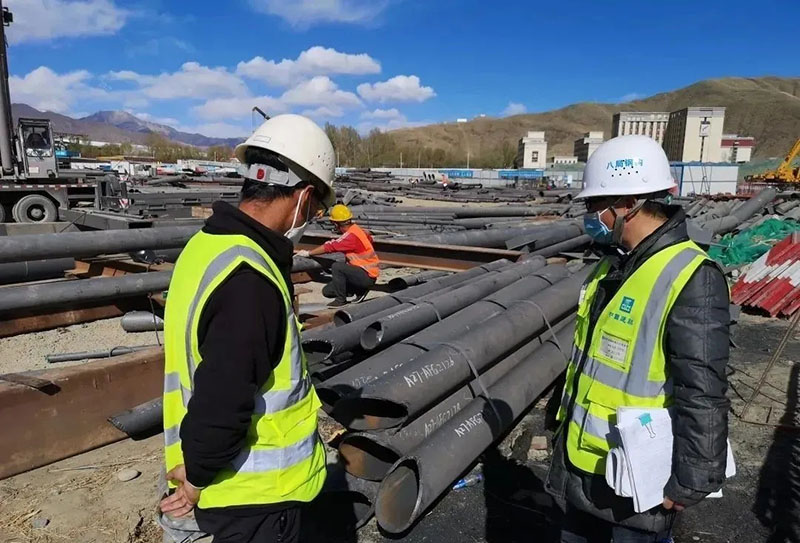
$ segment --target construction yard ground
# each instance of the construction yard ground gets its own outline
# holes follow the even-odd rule
[[[675,528],[677,542],[775,542],[796,539],[800,533],[800,432],[775,426],[800,424],[798,397],[800,386],[800,346],[796,332],[779,358],[747,416],[751,423],[737,418],[788,326],[787,321],[743,314],[732,335],[738,347],[732,351],[729,373],[731,406],[730,433],[739,472],[726,486],[723,500],[707,500],[681,514]],[[138,441],[126,440],[0,481],[0,543],[86,542],[160,543],[162,534],[153,520],[158,499],[156,485],[162,463],[161,434]],[[546,436],[549,447],[551,432],[545,429],[546,398],[542,399],[500,444],[482,456],[483,483],[446,494],[410,532],[400,537],[381,533],[374,520],[357,532],[317,516],[307,515],[305,542],[360,543],[400,540],[415,543],[439,541],[477,542],[557,541],[560,512],[541,488],[550,454],[530,446],[533,436]],[[115,344],[153,343],[153,332],[117,337],[118,325],[114,319],[2,340],[2,372],[40,367],[43,353],[109,347]],[[141,473],[135,479],[122,483],[116,475],[129,467]],[[18,361],[18,365],[8,365],[9,358]],[[309,301],[316,301],[316,288]]]

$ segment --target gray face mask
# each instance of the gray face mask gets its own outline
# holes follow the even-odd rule
[[[296,225],[300,212],[300,208],[302,203],[302,196],[298,199],[293,218],[292,227],[283,234],[295,244],[301,239],[308,225],[308,220],[304,221],[301,225]],[[307,207],[305,216],[308,217],[310,213],[311,198],[309,194],[307,197]]]

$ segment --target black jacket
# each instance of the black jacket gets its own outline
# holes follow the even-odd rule
[[[285,306],[281,294],[271,282],[249,266],[243,265],[235,271],[213,292],[201,313],[198,331],[199,348],[202,359],[194,374],[194,390],[180,432],[188,482],[202,488],[210,484],[218,472],[234,459],[243,446],[254,408],[254,398],[282,357],[287,323]],[[218,202],[213,205],[213,213],[202,230],[213,235],[236,234],[245,235],[260,245],[281,270],[291,291],[292,243],[286,238],[268,229],[230,204]],[[261,512],[278,506],[261,506],[242,510],[256,509]]]
[[[673,426],[674,442],[672,474],[664,493],[679,504],[692,505],[721,487],[724,481],[728,427],[727,418],[730,403],[726,396],[727,386],[726,368],[729,354],[729,294],[726,281],[720,269],[714,263],[706,262],[698,268],[676,300],[667,318],[665,342],[669,375],[674,385],[674,410]],[[602,477],[586,474],[571,466],[563,450],[563,433],[562,429],[548,483],[555,497],[565,497],[571,505],[611,521],[642,529],[657,531],[663,529],[664,516],[658,510],[637,516],[632,509],[632,500],[617,497]],[[648,258],[666,247],[688,240],[685,215],[679,206],[671,206],[669,220],[639,244],[630,254],[617,258],[608,274],[600,283],[591,311],[591,323],[595,322],[607,301],[611,299],[625,280]]]

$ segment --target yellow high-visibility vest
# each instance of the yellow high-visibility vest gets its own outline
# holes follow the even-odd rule
[[[607,259],[601,260],[581,290],[571,359],[568,365],[564,393],[558,415],[559,420],[569,419],[566,426],[568,458],[574,466],[587,473],[604,474],[608,451],[615,446],[614,429],[617,407],[668,407],[671,403],[672,383],[669,377],[664,349],[664,338],[666,321],[673,304],[698,267],[709,258],[694,242],[686,241],[663,249],[651,256],[624,282],[616,293],[605,305],[593,329],[589,330],[590,311],[599,283],[609,272],[610,264]],[[574,402],[571,413],[566,412],[573,398]],[[576,391],[575,386],[576,374],[579,370]]]
[[[169,289],[165,318],[165,380],[163,402],[166,467],[168,471],[184,462],[179,431],[193,390],[193,375],[202,360],[199,350],[198,329],[201,313],[211,294],[241,265],[248,265],[272,282],[283,295],[287,324],[282,358],[255,397],[255,407],[244,447],[229,467],[221,471],[210,485],[203,489],[198,506],[203,508],[276,503],[288,501],[310,502],[319,492],[326,478],[324,449],[317,433],[317,411],[321,404],[310,381],[300,341],[299,324],[294,314],[289,290],[279,270],[267,253],[255,242],[243,235],[211,235],[201,231],[191,238],[176,263]]]

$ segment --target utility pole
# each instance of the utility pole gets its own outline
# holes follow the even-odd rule
[[[420,169],[420,168],[421,150],[418,150],[418,159],[417,168]]]
[[[403,155],[401,150],[400,155],[400,167],[402,170],[403,166]]]

